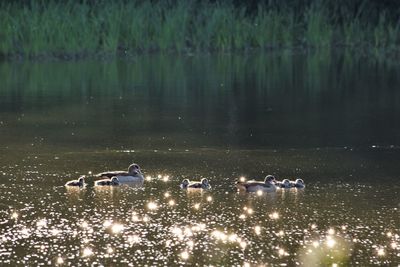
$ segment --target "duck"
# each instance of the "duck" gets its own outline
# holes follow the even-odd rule
[[[95,176],[98,178],[105,178],[112,179],[113,177],[117,177],[120,183],[136,183],[140,182],[141,184],[144,180],[144,177],[142,172],[138,164],[134,163],[128,167],[128,171],[109,171],[100,173]]]
[[[120,185],[120,181],[119,181],[118,177],[115,176],[110,179],[108,179],[108,178],[96,181],[95,182],[95,186],[116,186]]]
[[[235,185],[240,190],[242,190],[248,192],[256,192],[260,190],[264,192],[272,192],[276,191],[276,187],[275,183],[276,181],[274,176],[272,175],[267,175],[264,180],[263,182],[259,181],[252,180],[248,181],[237,181]]]
[[[278,180],[275,184],[280,188],[289,188],[293,187],[291,181],[288,179],[283,179],[280,183]]]
[[[85,179],[84,181],[85,176],[80,176],[78,180],[74,180],[68,181],[65,185],[65,186],[72,187],[84,187],[85,185]]]
[[[200,182],[198,181],[192,181],[192,182],[188,179],[184,179],[181,184],[180,187],[183,189],[187,189],[191,188],[196,189],[211,189],[211,184],[210,186],[208,179],[206,178],[202,178]]]
[[[291,181],[291,186],[297,188],[305,188],[305,184],[303,180],[304,179],[296,179],[295,181]]]

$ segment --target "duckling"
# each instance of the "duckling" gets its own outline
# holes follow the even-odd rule
[[[119,181],[118,177],[115,176],[110,179],[104,179],[96,181],[95,182],[95,186],[116,186],[120,185],[120,181]]]
[[[143,182],[144,180],[143,174],[138,164],[133,163],[128,167],[128,171],[113,171],[103,172],[96,175],[97,178],[106,178],[110,179],[115,176],[116,177],[117,177],[120,183],[122,183]]]
[[[69,181],[64,185],[66,186],[70,186],[81,187],[85,186],[85,182],[84,180],[85,176],[81,176],[78,180],[73,180]]]
[[[271,175],[267,175],[264,180],[264,182],[256,181],[252,180],[248,181],[237,181],[236,183],[236,187],[240,190],[242,190],[248,192],[256,192],[260,190],[264,192],[272,192],[276,191],[275,180],[276,182],[275,177]]]
[[[304,188],[305,186],[305,184],[303,180],[301,179],[296,179],[295,181],[291,181],[291,186],[297,188]]]
[[[291,188],[292,186],[292,185],[289,179],[284,179],[280,182],[277,182],[276,185],[281,188]]]
[[[184,179],[181,184],[180,187],[183,189],[193,188],[196,189],[209,189],[211,188],[211,184],[210,186],[208,179],[204,178],[199,182],[197,181],[190,182],[190,180],[188,179]]]

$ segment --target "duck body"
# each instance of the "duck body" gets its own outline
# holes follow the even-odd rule
[[[96,177],[101,178],[107,177],[104,179],[110,179],[113,177],[117,177],[120,182],[122,183],[139,182],[143,182],[144,180],[144,179],[143,175],[139,173],[135,174],[129,174],[126,172],[121,171],[118,171],[114,172],[107,172],[101,173]]]
[[[255,192],[259,191],[266,192],[275,192],[276,190],[275,180],[274,176],[268,174],[265,178],[264,182],[252,180],[248,181],[237,181],[235,185],[236,186],[238,190],[248,192]]]
[[[188,179],[184,179],[180,186],[183,189],[211,189],[211,185],[209,184],[208,179],[204,178],[200,181],[191,181]]]
[[[303,180],[301,179],[296,179],[295,181],[291,181],[291,186],[297,188],[305,188],[305,184]]]
[[[140,183],[144,181],[144,177],[141,171],[139,166],[136,164],[131,164],[128,169],[128,171],[113,171],[103,172],[96,175],[97,179],[98,178],[112,179],[113,177],[117,177],[120,183],[136,183],[140,182]]]
[[[95,182],[95,186],[116,186],[120,185],[120,181],[119,181],[118,177],[115,176],[110,179],[108,179],[108,178],[96,181]]]
[[[278,188],[282,188],[286,189],[294,187],[293,186],[293,185],[291,181],[287,179],[283,179],[285,180],[275,182],[275,183]]]
[[[70,187],[84,187],[85,185],[84,176],[82,176],[77,180],[68,181],[65,185],[65,186]]]
[[[276,191],[276,186],[273,184],[265,184],[267,183],[252,180],[250,181],[242,182],[238,182],[236,183],[236,187],[240,190],[242,190],[248,192],[255,192],[259,191],[268,192],[272,192]]]

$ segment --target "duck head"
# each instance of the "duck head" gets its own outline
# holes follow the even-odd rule
[[[203,187],[209,187],[209,182],[207,178],[203,178],[202,180],[201,178],[201,183]]]
[[[265,178],[264,182],[267,184],[271,184],[275,182],[275,177],[272,175],[267,175]]]
[[[286,179],[282,180],[282,186],[285,188],[289,188],[291,185],[290,180]]]
[[[306,186],[305,185],[303,180],[301,179],[296,179],[295,182],[296,185],[302,187]]]
[[[183,188],[187,188],[190,182],[189,179],[184,179],[182,182],[181,187]]]
[[[128,173],[132,174],[136,174],[141,173],[141,170],[139,165],[134,163],[132,164],[128,167]]]
[[[116,176],[112,177],[111,182],[112,185],[119,185],[120,183],[119,179],[117,178],[119,177],[114,177]]]
[[[78,182],[79,186],[83,186],[85,182],[84,180],[85,176],[81,176],[78,180]]]

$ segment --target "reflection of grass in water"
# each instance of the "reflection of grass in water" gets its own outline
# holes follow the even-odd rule
[[[263,49],[283,47],[327,47],[338,44],[368,48],[373,48],[379,51],[397,51],[399,42],[398,23],[394,22],[384,13],[372,20],[361,11],[355,17],[349,12],[343,11],[339,14],[333,14],[329,8],[314,1],[298,10],[282,7],[286,4],[279,4],[275,6],[261,5],[250,11],[242,7],[237,7],[227,1],[219,1],[215,3],[198,3],[180,0],[173,4],[162,1],[151,3],[147,1],[139,2],[135,1],[123,2],[90,1],[77,4],[75,0],[63,3],[31,1],[29,5],[17,3],[0,3],[0,55],[45,56],[80,56],[100,53],[115,54],[118,50],[143,51],[175,51],[182,52],[194,50],[211,50],[228,51],[240,49],[257,48]]]
[[[192,57],[160,55],[148,55],[139,57],[134,61],[114,61],[101,63],[88,61],[77,64],[73,62],[64,63],[54,62],[44,63],[0,64],[0,79],[2,83],[1,97],[4,103],[43,103],[49,100],[49,105],[55,105],[55,100],[77,99],[76,103],[84,112],[89,107],[81,104],[92,102],[91,97],[96,101],[98,96],[111,96],[109,101],[128,104],[129,95],[133,94],[143,100],[150,99],[162,101],[166,103],[173,97],[180,97],[184,100],[196,94],[197,104],[203,107],[215,106],[215,102],[223,93],[235,95],[244,88],[252,88],[257,97],[251,101],[271,100],[266,105],[273,105],[273,98],[286,98],[280,104],[291,110],[301,94],[307,96],[308,107],[312,108],[319,100],[324,92],[329,93],[328,88],[338,88],[334,96],[339,104],[342,96],[350,86],[359,99],[366,100],[351,104],[363,105],[374,87],[388,88],[398,80],[394,74],[399,68],[385,61],[381,62],[375,60],[355,56],[350,49],[337,54],[324,49],[307,55],[299,55],[288,52],[279,54],[271,53],[248,55],[201,55]],[[375,105],[391,106],[391,100],[399,98],[395,94],[394,97],[384,97]],[[110,106],[108,101],[103,108],[104,113],[118,111],[118,106]],[[370,80],[370,73],[377,73],[379,79]],[[295,92],[288,96],[284,90]],[[246,98],[246,94],[238,96]]]

